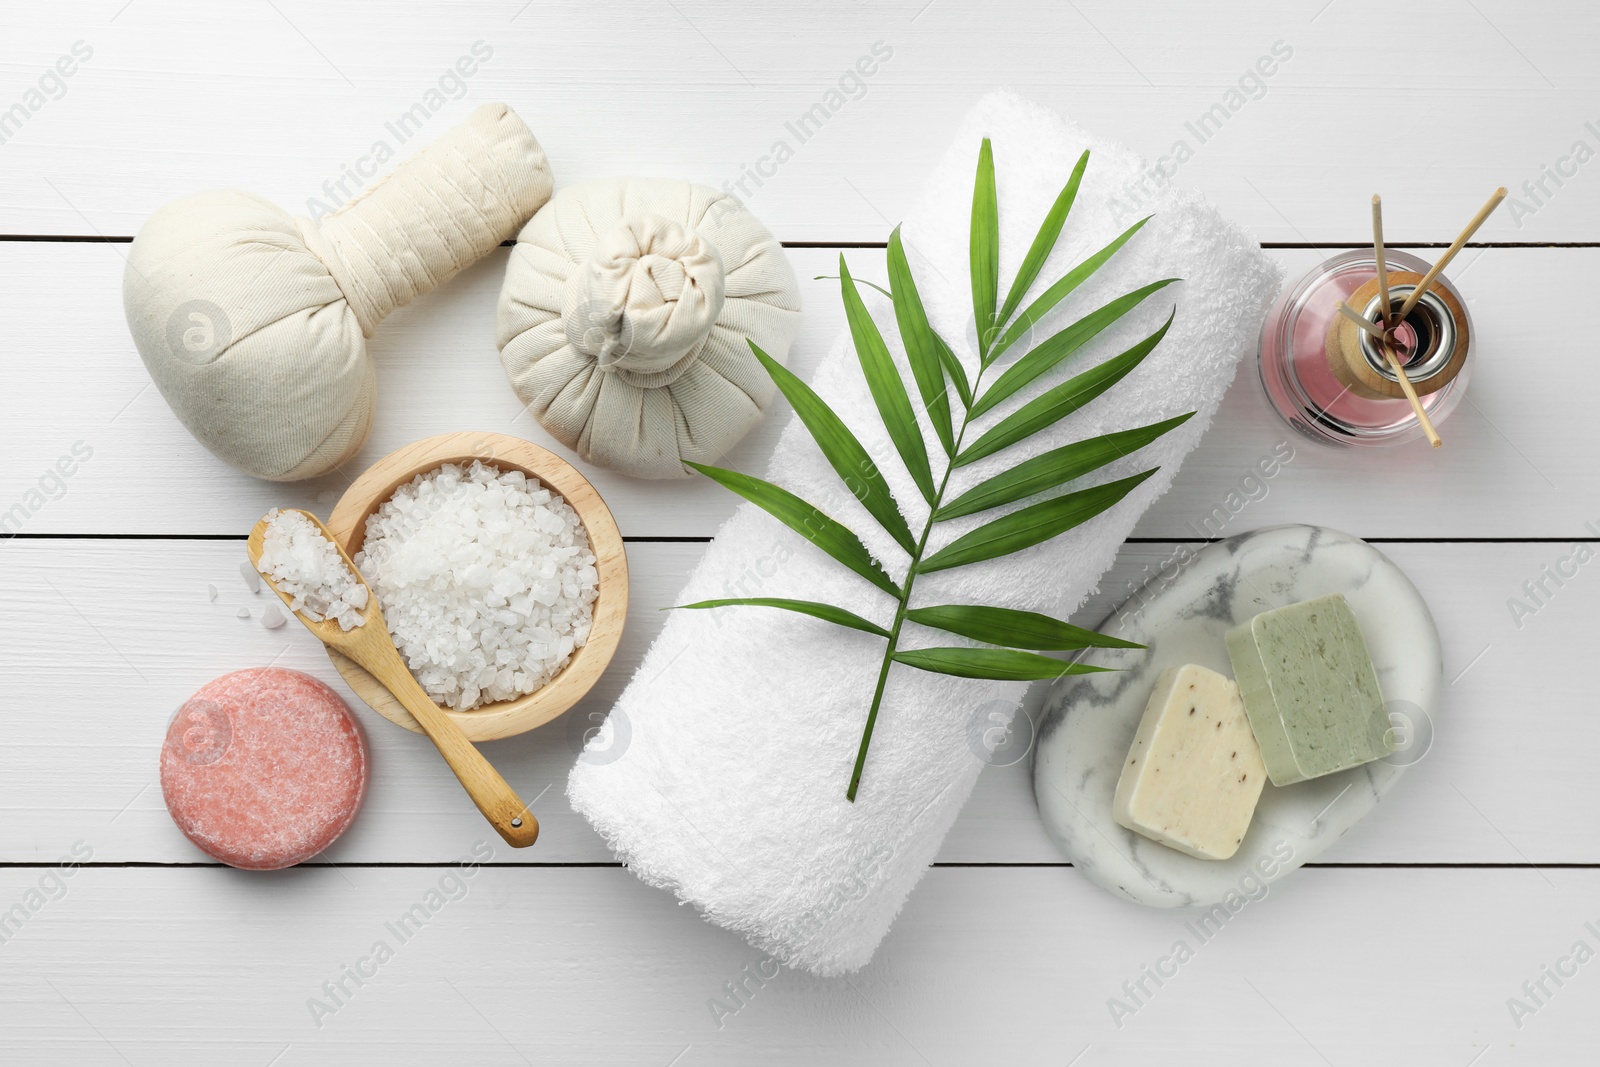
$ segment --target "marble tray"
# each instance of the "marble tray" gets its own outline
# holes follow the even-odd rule
[[[1159,907],[1209,907],[1259,895],[1260,887],[1311,860],[1371,811],[1408,766],[1427,752],[1441,686],[1442,659],[1438,633],[1427,605],[1406,576],[1383,554],[1356,537],[1323,527],[1273,526],[1200,547],[1181,547],[1097,629],[1148,646],[1148,650],[1097,650],[1091,661],[1123,672],[1066,679],[1046,701],[1034,763],[1034,786],[1044,827],[1074,865],[1098,885],[1138,903]],[[1235,856],[1225,862],[1195,859],[1136,834],[1114,823],[1110,811],[1118,776],[1157,675],[1167,666],[1193,662],[1232,675],[1223,637],[1229,628],[1269,609],[1333,593],[1344,593],[1365,635],[1394,726],[1397,751],[1384,760],[1289,787],[1265,786],[1250,830]]]

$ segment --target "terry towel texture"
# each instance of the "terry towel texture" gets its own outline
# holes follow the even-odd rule
[[[844,974],[867,963],[957,816],[983,766],[972,742],[973,724],[1018,707],[1027,685],[955,679],[898,665],[892,669],[856,804],[844,797],[883,653],[883,640],[786,611],[738,607],[673,613],[613,711],[615,748],[581,757],[569,779],[569,796],[641,879],[667,889],[785,963],[822,975]],[[1088,477],[1091,484],[1162,466],[1119,505],[1069,533],[1006,558],[919,577],[914,602],[992,604],[1068,616],[1092,592],[1141,513],[1167,486],[1206,428],[1279,285],[1278,271],[1250,238],[1192,195],[1164,189],[1152,199],[1140,192],[1143,161],[1007,91],[986,96],[968,115],[901,233],[934,327],[975,372],[967,247],[972,184],[982,136],[992,137],[999,193],[1002,297],[1040,223],[1084,148],[1093,155],[1063,235],[1029,299],[1146,213],[1156,217],[1093,278],[1034,328],[1036,342],[1124,292],[1160,278],[1180,277],[1043,379],[977,424],[980,430],[1043,390],[1154,333],[1176,302],[1174,327],[1150,357],[1121,384],[1051,429],[956,474],[954,493],[1048,448],[1196,410],[1197,417],[1140,451]],[[752,505],[742,505],[717,536],[677,602],[741,596],[795,597],[833,603],[887,625],[891,600]],[[791,417],[765,474],[853,527],[898,581],[907,559],[842,486],[801,425]],[[811,384],[851,427],[878,462],[916,531],[925,523],[926,509],[882,428],[846,331],[823,361]],[[889,302],[861,287],[915,398]],[[848,257],[857,276],[884,281],[883,252],[863,251]],[[962,643],[960,639],[907,624],[901,647]],[[941,523],[930,552],[994,515]],[[929,454],[943,462],[938,442],[924,421]]]

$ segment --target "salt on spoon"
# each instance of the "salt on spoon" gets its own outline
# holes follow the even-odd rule
[[[266,514],[262,550],[251,573],[259,589],[260,575],[269,579],[277,591],[289,594],[289,610],[303,613],[311,622],[336,621],[347,631],[364,624],[362,613],[369,601],[369,588],[345,560],[337,546],[305,512],[274,508]]]
[[[347,554],[313,514],[293,509],[275,509],[256,523],[246,544],[250,561],[295,617],[323,643],[362,667],[386,688],[413,717],[431,739],[478,809],[510,846],[520,848],[533,844],[538,835],[538,822],[514,790],[472,744],[445,712],[432,702],[406,666],[392,640],[378,604]],[[317,571],[330,585],[325,588],[291,590],[281,585],[266,557],[269,536],[275,541],[288,529],[300,529],[300,518],[309,523],[338,556],[346,573]],[[317,609],[305,610],[315,594],[326,595],[328,588],[339,588],[338,601],[320,600],[330,614]],[[325,564],[327,557],[314,544],[292,558],[301,564],[315,552]],[[351,610],[359,619],[346,629]],[[277,535],[270,531],[274,523],[281,524]]]

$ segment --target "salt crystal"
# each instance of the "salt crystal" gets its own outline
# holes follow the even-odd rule
[[[249,608],[239,608],[235,616],[240,619],[249,619],[251,615]]]
[[[548,683],[588,639],[599,580],[591,547],[576,511],[533,478],[476,461],[467,467],[449,463],[404,485],[367,520],[363,549],[354,559],[371,586],[404,659],[432,700],[460,711],[530,693]]]
[[[337,548],[310,519],[298,511],[274,509],[269,512],[258,566],[261,573],[271,578],[278,589],[291,597],[289,608],[315,623],[335,619],[346,632],[365,622],[360,612],[367,605],[368,591],[344,561]],[[259,583],[259,579],[252,570],[250,575]]]
[[[277,605],[268,605],[263,614],[261,622],[264,627],[271,630],[278,629],[285,625],[287,618]]]
[[[240,564],[240,574],[247,588],[253,593],[259,593],[261,589],[261,583],[260,576],[247,560]]]

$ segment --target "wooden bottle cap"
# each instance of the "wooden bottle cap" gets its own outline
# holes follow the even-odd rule
[[[1471,339],[1466,312],[1454,294],[1443,285],[1435,283],[1427,291],[1408,316],[1408,325],[1420,350],[1406,350],[1404,362],[1408,377],[1419,396],[1442,389],[1459,374],[1469,353]],[[1343,315],[1333,315],[1326,336],[1326,358],[1335,377],[1354,394],[1368,399],[1406,399],[1404,390],[1373,338]],[[1398,308],[1423,277],[1416,272],[1392,271],[1388,275],[1392,306]],[[1378,283],[1375,277],[1351,294],[1347,304],[1359,313],[1365,313],[1378,295]]]

